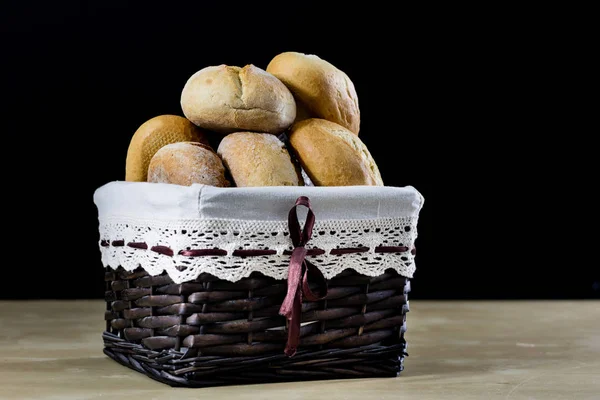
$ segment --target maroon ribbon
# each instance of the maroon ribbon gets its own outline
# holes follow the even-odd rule
[[[323,299],[327,294],[326,280],[320,270],[305,258],[307,254],[306,243],[310,240],[315,220],[314,214],[311,208],[309,198],[302,196],[297,199],[288,216],[288,223],[291,237],[294,248],[291,257],[288,272],[288,285],[287,294],[278,313],[289,321],[287,343],[284,351],[287,356],[291,357],[296,353],[300,337],[301,316],[303,296],[309,301],[317,301]],[[296,210],[298,206],[306,206],[308,210],[304,229],[301,229]],[[317,283],[317,293],[313,292],[309,286],[309,280]]]

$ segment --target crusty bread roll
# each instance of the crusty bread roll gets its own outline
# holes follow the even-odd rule
[[[126,167],[125,180],[138,182],[147,180],[148,168],[150,161],[157,151],[165,145],[177,142],[190,141],[199,142],[208,144],[206,133],[201,130],[184,117],[173,115],[161,115],[150,119],[145,122],[139,127],[131,138],[126,157]]]
[[[289,143],[299,162],[315,186],[384,185],[378,167],[366,146],[357,136],[347,129],[333,122],[322,119],[312,118],[295,123],[292,127],[289,134]]]
[[[294,164],[284,144],[275,135],[263,133],[245,132],[237,132],[225,136],[218,147],[217,152],[228,170],[235,185],[239,187],[260,186],[303,186],[303,180],[300,173],[300,169]]]
[[[265,70],[280,79],[292,92],[296,101],[308,109],[314,117],[325,119],[339,124],[358,135],[360,124],[360,113],[357,94],[353,83],[347,75],[330,63],[314,55],[308,55],[296,52],[284,52],[274,57]]]
[[[220,187],[225,187],[230,186],[230,182],[224,177],[226,172],[222,161],[210,146],[195,142],[180,142],[167,145],[158,150],[151,160],[148,170],[148,182],[167,183],[189,186],[193,184],[202,184]]]
[[[228,133],[239,131],[253,131],[277,134],[288,128],[296,118],[296,107],[294,99],[288,88],[274,76],[253,65],[247,65],[242,68],[235,66],[220,65],[203,68],[190,77],[183,88],[181,96],[181,105],[184,115],[197,126],[217,132]]]

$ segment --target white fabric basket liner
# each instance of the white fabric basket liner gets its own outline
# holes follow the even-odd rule
[[[413,251],[417,232],[418,216],[424,202],[423,196],[413,187],[350,186],[340,187],[277,187],[221,188],[199,184],[188,186],[154,183],[113,181],[95,190],[94,197],[99,219],[99,245],[103,266],[115,269],[120,266],[129,271],[141,267],[153,276],[166,272],[176,284],[193,280],[201,273],[208,273],[222,279],[234,282],[257,272],[276,279],[286,279],[290,256],[285,252],[293,250],[288,225],[288,214],[299,196],[309,197],[316,219],[312,237],[306,245],[307,249],[324,249],[324,254],[306,257],[321,270],[326,279],[330,279],[347,269],[369,276],[379,276],[390,268],[411,279],[416,268]],[[220,249],[227,252],[223,255],[198,256],[192,257],[178,253],[193,249]],[[272,250],[275,254],[243,257],[233,254],[235,250]],[[364,248],[362,252],[343,254],[330,254],[332,249]],[[303,227],[307,211],[305,207],[298,207],[298,217]],[[406,247],[408,251],[380,252],[380,248]],[[158,247],[170,249],[172,255],[155,251]],[[139,243],[144,243],[147,248],[139,248]]]

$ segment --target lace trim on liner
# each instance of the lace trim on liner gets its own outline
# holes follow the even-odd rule
[[[291,252],[293,248],[286,221],[191,220],[161,221],[119,217],[100,219],[99,231],[100,235],[99,244],[103,266],[116,269],[119,265],[130,272],[140,266],[152,276],[159,275],[165,270],[176,284],[192,280],[202,273],[209,273],[220,279],[234,282],[248,276],[255,271],[276,279],[286,279]],[[403,276],[412,278],[415,270],[414,255],[414,243],[417,236],[417,217],[400,217],[394,218],[367,220],[332,220],[316,221],[311,239],[307,245],[309,260],[318,267],[326,279],[330,279],[347,269],[369,276],[380,276],[388,269],[393,269]]]

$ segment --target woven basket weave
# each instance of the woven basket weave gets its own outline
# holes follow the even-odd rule
[[[312,321],[301,327],[299,351],[291,358],[283,353],[287,336],[284,329],[269,329],[285,326],[287,321],[277,313],[287,291],[286,282],[266,277],[258,273],[234,283],[203,274],[193,281],[175,285],[167,275],[150,276],[142,269],[131,271],[106,269],[106,330],[103,335],[106,355],[118,362],[161,382],[174,386],[197,387],[270,382],[367,377],[396,377],[403,369],[403,360],[407,354],[404,336],[408,306],[407,294],[410,290],[410,280],[391,271],[377,277],[367,277],[348,271],[327,282],[328,296],[319,302],[302,302],[302,321]]]
[[[298,188],[264,191],[256,189],[228,190],[201,186],[186,188],[145,184],[137,185],[114,183],[97,190],[95,201],[99,208],[100,228],[99,244],[105,268],[106,298],[104,353],[117,362],[165,384],[181,387],[204,387],[221,385],[368,377],[396,377],[402,371],[407,346],[404,338],[409,293],[415,253],[416,217],[424,200],[414,188],[336,188],[322,189]],[[312,194],[319,212],[313,212],[310,199],[303,192]],[[300,218],[298,207],[307,213]],[[261,203],[275,206],[260,208]]]

